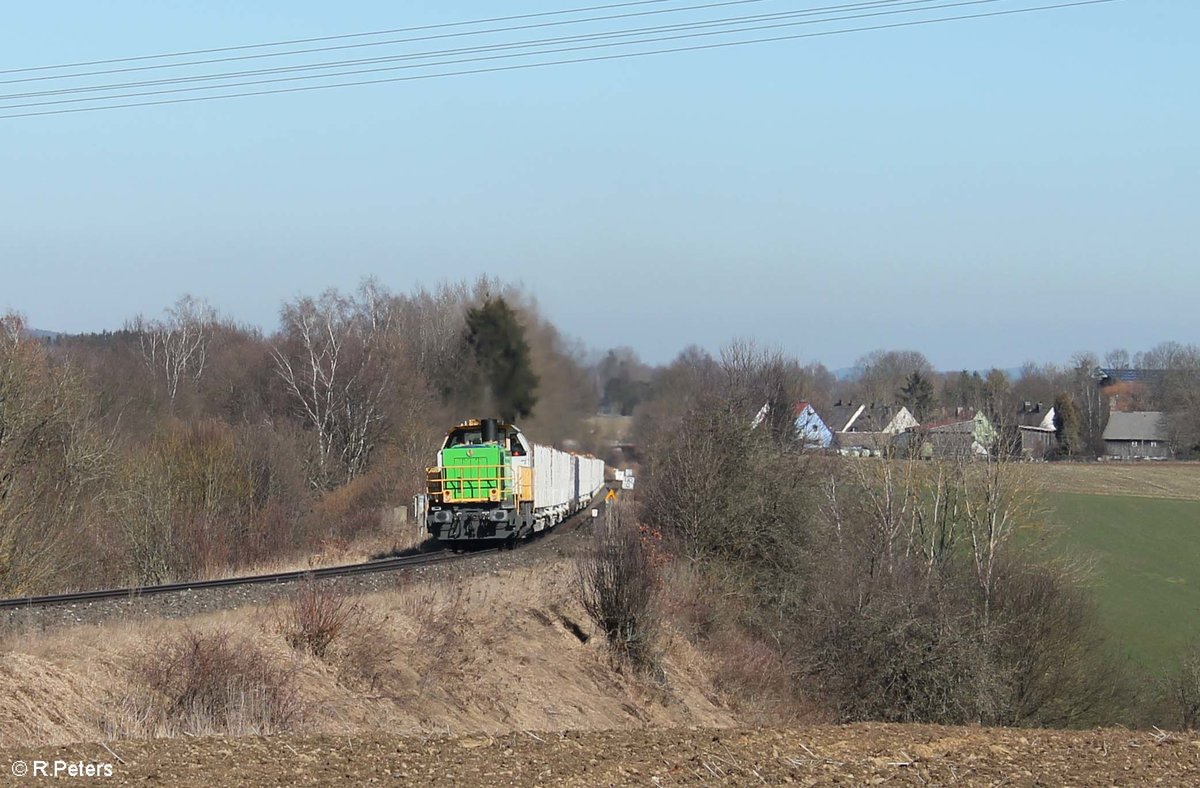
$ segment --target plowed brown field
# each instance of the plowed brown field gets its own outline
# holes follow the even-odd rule
[[[112,743],[110,752],[95,744],[5,754],[0,770],[8,771],[10,758],[114,763],[114,776],[91,784],[241,786],[408,784],[435,785],[631,785],[796,783],[801,785],[1124,786],[1200,784],[1200,741],[1189,735],[1112,730],[1072,732],[865,724],[774,730],[637,730],[566,733],[512,733],[494,737],[292,736],[235,739],[208,738]]]

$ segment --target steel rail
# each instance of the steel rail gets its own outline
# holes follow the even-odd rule
[[[501,548],[487,548],[464,553],[453,553],[447,550],[437,552],[374,560],[361,563],[273,573],[184,582],[60,594],[0,599],[0,610],[26,608],[34,608],[85,602],[131,599],[175,593],[257,585],[283,584],[309,579],[319,579],[351,576],[432,565],[469,558],[495,552]]]
[[[177,593],[256,585],[284,584],[309,579],[336,578],[426,566],[468,559],[505,550],[503,545],[459,552],[446,548],[434,552],[380,559],[360,563],[255,575],[90,591],[0,599],[0,610],[29,609],[77,603],[133,599]],[[597,495],[588,505],[548,531],[547,535],[569,532],[583,520],[591,507],[603,507],[605,502]]]

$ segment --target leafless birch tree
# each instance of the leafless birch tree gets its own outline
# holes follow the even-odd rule
[[[207,302],[190,296],[181,297],[174,306],[167,310],[166,319],[147,321],[140,317],[134,320],[128,327],[138,335],[143,359],[146,364],[163,384],[169,401],[174,403],[182,380],[199,381],[204,372],[217,313]]]
[[[273,350],[276,369],[307,424],[315,433],[317,445],[315,467],[310,480],[318,488],[349,480],[362,473],[381,437],[385,419],[383,400],[392,382],[385,352],[390,336],[393,309],[387,295],[374,283],[368,282],[351,298],[330,289],[318,299],[302,298],[284,306],[281,317],[281,332]]]
[[[1011,459],[1012,451],[1002,450],[971,465],[963,475],[961,502],[965,525],[968,532],[976,581],[982,599],[984,623],[990,624],[996,589],[997,568],[1018,528],[1033,524],[1037,511],[1038,489],[1027,466]]]

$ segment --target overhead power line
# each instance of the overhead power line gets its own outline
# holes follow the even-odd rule
[[[2,81],[9,83],[48,80],[162,69],[267,58],[387,45],[420,41],[481,35],[549,27],[582,24],[593,22],[701,10],[710,8],[767,2],[771,0],[719,0],[698,5],[538,23],[395,39],[217,58],[156,64],[132,67],[30,77]],[[124,62],[246,49],[270,48],[281,43],[249,45],[209,50],[200,50],[190,53],[122,58],[78,64],[79,66],[112,64]],[[415,32],[474,24],[465,22],[433,25],[343,35],[327,38],[309,39],[308,42],[367,37],[404,32]],[[502,21],[532,17],[576,13],[571,10],[513,17],[503,17],[488,21]],[[67,66],[0,70],[1,74],[66,67]],[[671,0],[650,0],[656,3],[667,2]],[[306,43],[305,39],[286,43]],[[641,5],[646,3],[618,4],[620,5]],[[597,8],[609,8],[614,6],[598,6]]]
[[[938,0],[875,0],[813,9],[687,22],[668,25],[580,34],[570,36],[481,45],[455,49],[431,50],[362,59],[311,63],[245,71],[170,77],[162,79],[52,89],[0,95],[0,101],[49,96],[90,93],[128,88],[181,84],[335,68],[346,66],[374,64],[447,56],[547,47],[559,44],[638,37],[642,40],[619,41],[602,46],[626,46],[682,38],[731,34],[788,25],[753,25],[751,23],[818,16],[822,17],[793,24],[814,24],[885,15],[942,9],[950,7],[1007,2],[1012,0],[963,0],[931,6]],[[307,79],[316,79],[398,69],[379,68],[310,75],[288,79],[266,80],[197,87],[189,90],[201,90]],[[830,16],[830,11],[907,6],[915,7],[843,16]],[[563,49],[549,49],[511,54],[504,57],[525,57],[595,47],[570,47]],[[477,61],[489,58],[462,59],[397,67],[407,69]],[[730,28],[691,35],[663,36],[655,34],[706,28]],[[95,96],[74,101],[99,100],[121,96]]]
[[[617,8],[663,4],[672,0],[638,0],[634,2],[625,2],[560,10],[409,27],[268,42],[137,56],[115,58],[0,70],[0,74],[38,71],[160,59],[233,51],[238,51],[364,37],[501,22],[586,12]]]
[[[451,38],[476,37],[508,32],[627,19],[646,16],[706,10],[713,8],[769,2],[773,0],[723,0],[716,2],[629,13],[475,30],[321,47],[198,60],[174,62],[123,68],[88,71],[0,80],[0,85],[42,81],[53,81],[104,75],[179,68],[250,60],[411,43]],[[865,7],[901,4],[929,3],[934,0],[860,0],[845,6]],[[837,5],[807,9],[813,13],[843,8]],[[378,34],[365,33],[353,35],[369,36]]]
[[[0,114],[0,119],[66,114],[138,107],[168,105],[267,95],[274,95],[359,86],[522,70],[552,66],[616,60],[656,55],[692,52],[873,31],[890,30],[956,21],[991,18],[1069,8],[1113,3],[1120,0],[1076,0],[1042,5],[969,14],[912,20],[892,23],[741,40],[555,60],[375,79],[240,92],[211,96],[202,96],[134,102],[6,114]],[[0,110],[18,108],[11,106]]]

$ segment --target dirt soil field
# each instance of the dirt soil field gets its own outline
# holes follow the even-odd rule
[[[1148,497],[1169,499],[1200,500],[1200,463],[1160,463],[1156,462],[1126,463],[1104,462],[1100,463],[1046,463],[1038,465],[1034,476],[1048,493],[1068,493]]]
[[[111,753],[98,744],[6,752],[0,770],[9,771],[9,760],[112,764],[113,778],[67,781],[75,785],[281,786],[350,784],[493,785],[565,784],[572,785],[774,784],[829,785],[1096,786],[1194,785],[1200,783],[1200,742],[1190,737],[1119,730],[1079,732],[982,729],[872,724],[773,730],[639,730],[556,733],[516,732],[493,737],[295,736],[235,739],[207,738],[111,743]]]

